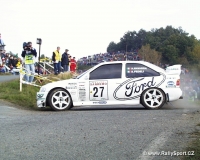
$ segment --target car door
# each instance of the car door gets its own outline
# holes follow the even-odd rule
[[[125,95],[124,99],[129,100],[138,100],[140,96],[143,91],[144,90],[151,87],[158,87],[164,82],[165,76],[160,73],[142,64],[136,63],[126,63],[125,70],[125,82],[122,84],[125,85]]]
[[[89,97],[90,101],[94,101],[93,104],[115,104],[117,100],[114,91],[115,93],[116,88],[124,81],[122,78],[122,63],[115,63],[111,64],[104,64],[100,66],[91,72],[90,71],[89,80]],[[122,97],[124,96],[124,92],[120,92],[116,94],[118,97]]]

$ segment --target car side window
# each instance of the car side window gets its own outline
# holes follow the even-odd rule
[[[159,73],[152,69],[144,65],[135,63],[127,63],[126,66],[126,78],[130,78],[143,77],[149,77],[156,76],[160,76],[160,73]]]
[[[90,78],[89,78],[90,80],[97,79],[110,79],[121,78],[122,68],[122,64],[120,63],[116,63],[118,64],[109,64],[103,65],[97,68],[90,73]]]

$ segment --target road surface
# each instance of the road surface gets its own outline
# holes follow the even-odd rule
[[[0,82],[11,81],[9,80],[19,79],[19,75],[0,75]]]

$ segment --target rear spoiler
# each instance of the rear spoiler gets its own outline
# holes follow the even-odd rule
[[[169,75],[180,75],[181,73],[181,65],[180,64],[176,65],[170,66],[166,68],[166,73]]]

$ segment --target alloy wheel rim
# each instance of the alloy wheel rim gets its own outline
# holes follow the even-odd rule
[[[64,109],[68,107],[70,103],[70,98],[68,94],[69,93],[67,93],[64,91],[57,91],[59,92],[55,92],[52,97],[51,102],[52,100],[52,104],[55,108],[60,109]]]
[[[144,101],[147,106],[151,108],[155,108],[160,106],[163,102],[164,97],[163,96],[162,92],[160,90],[156,89],[151,89],[147,91],[144,95]]]

